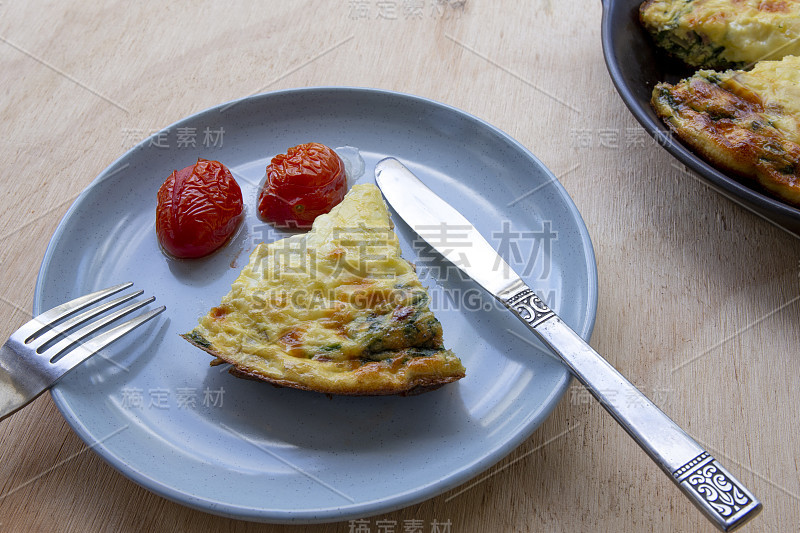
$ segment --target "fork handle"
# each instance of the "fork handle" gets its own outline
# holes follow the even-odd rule
[[[0,420],[4,419],[31,402],[46,390],[49,382],[46,376],[40,376],[32,373],[30,367],[21,368],[19,364],[20,356],[8,342],[0,346]]]
[[[501,294],[500,300],[565,362],[575,376],[684,493],[721,531],[730,531],[742,525],[761,511],[761,504],[748,489],[723,467],[704,449],[570,328],[528,287],[521,281],[506,292],[507,296]]]

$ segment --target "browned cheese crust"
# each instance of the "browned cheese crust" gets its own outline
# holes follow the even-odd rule
[[[800,159],[800,146],[787,138],[766,114],[765,105],[759,95],[738,82],[735,76],[721,80],[707,71],[703,71],[676,84],[660,83],[654,89],[651,102],[657,113],[675,134],[694,150],[719,168],[755,181],[772,194],[792,204],[800,206],[800,175],[798,171]]]

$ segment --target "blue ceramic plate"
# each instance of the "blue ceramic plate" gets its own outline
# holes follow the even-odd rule
[[[469,480],[504,457],[533,433],[562,397],[570,378],[565,367],[542,350],[523,326],[468,280],[463,280],[421,245],[405,224],[396,225],[406,258],[417,262],[423,283],[430,287],[433,308],[443,324],[446,345],[464,360],[467,378],[419,397],[331,397],[234,378],[209,362],[209,356],[178,337],[223,297],[257,241],[278,239],[284,235],[255,216],[255,197],[268,159],[292,146],[311,141],[358,148],[367,166],[361,181],[372,181],[375,162],[394,155],[469,218],[577,332],[589,339],[596,311],[596,267],[588,233],[575,206],[551,172],[524,147],[494,127],[457,109],[418,97],[377,90],[354,88],[310,88],[262,94],[205,110],[176,123],[136,146],[100,174],[66,213],[46,252],[36,287],[35,313],[84,293],[129,279],[168,307],[165,314],[67,375],[52,391],[53,399],[71,426],[87,444],[124,475],[159,495],[204,511],[254,521],[306,523],[345,520],[387,512],[422,501]],[[248,216],[236,237],[220,252],[196,261],[171,261],[161,253],[154,234],[156,191],[170,172],[195,162],[198,157],[220,160],[231,168],[244,193]]]

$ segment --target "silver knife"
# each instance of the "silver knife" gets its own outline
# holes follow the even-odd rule
[[[466,218],[432,191],[395,158],[387,158],[380,161],[375,168],[376,181],[384,196],[399,216],[431,246],[480,285],[527,325],[529,329],[566,363],[572,373],[707,517],[722,531],[732,531],[760,512],[762,505],[746,487],[604,359],[558,317],[512,269]],[[428,239],[419,229],[425,227],[447,228],[457,228],[461,245],[469,242],[468,246],[449,247],[439,239]]]

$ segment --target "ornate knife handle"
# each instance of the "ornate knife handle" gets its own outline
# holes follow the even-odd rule
[[[670,477],[700,510],[722,531],[732,531],[759,513],[762,506],[750,491],[724,468],[707,452],[573,331],[523,282],[518,281],[498,295],[498,299],[524,322],[545,343],[564,360],[576,377],[644,450]]]

